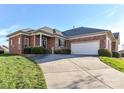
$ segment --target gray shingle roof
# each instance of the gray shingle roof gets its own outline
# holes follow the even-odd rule
[[[117,40],[119,37],[119,32],[115,32],[117,33],[113,33],[114,36]]]
[[[62,31],[63,35],[70,37],[71,36],[73,36],[80,35],[93,33],[100,32],[110,31],[111,30],[99,29],[93,28],[83,27],[79,27],[77,28],[76,28],[64,31],[63,33]]]

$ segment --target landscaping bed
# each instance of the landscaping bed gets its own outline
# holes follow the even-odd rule
[[[35,63],[35,61],[26,57],[17,55],[0,55],[0,88],[3,89],[32,89],[36,88],[41,89],[45,89],[47,88],[43,73],[39,66]]]
[[[118,58],[104,57],[100,57],[100,60],[105,63],[114,68],[122,72],[124,72],[124,59]]]

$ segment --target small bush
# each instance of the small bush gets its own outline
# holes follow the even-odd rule
[[[28,48],[24,48],[24,54],[31,54],[31,47],[26,47]]]
[[[27,47],[29,48],[24,48],[24,54],[47,54],[48,52],[48,50],[46,48],[42,47]]]
[[[0,54],[3,54],[4,52],[4,50],[0,50]]]
[[[121,56],[124,57],[124,52],[123,53],[122,51]]]
[[[46,48],[40,47],[33,47],[31,50],[32,54],[46,54],[48,52]]]
[[[5,54],[0,54],[0,56],[16,56],[20,54],[16,54],[8,53],[3,53]]]
[[[112,52],[112,57],[120,58],[121,56],[122,55],[118,52]]]
[[[57,54],[71,54],[71,50],[69,49],[56,49],[54,53]]]
[[[106,49],[99,49],[98,52],[99,56],[113,57],[112,56],[112,52],[110,50]]]

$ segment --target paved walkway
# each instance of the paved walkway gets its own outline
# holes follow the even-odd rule
[[[85,57],[78,56],[72,55],[56,55],[40,56],[40,55],[33,58],[39,63],[39,64],[42,68],[45,75],[46,80],[48,87],[48,88],[53,89],[61,89],[65,88],[70,89],[84,89],[82,88],[91,89],[105,89],[120,88],[124,88],[124,73],[122,73],[112,68],[101,62],[100,61],[97,57],[91,57],[93,56]]]

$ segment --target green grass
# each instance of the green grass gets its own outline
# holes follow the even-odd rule
[[[100,57],[100,60],[105,63],[114,68],[122,72],[124,72],[124,60],[119,58],[115,58],[105,57]]]
[[[17,55],[1,55],[0,58],[0,88],[3,89],[32,89],[34,88],[39,89],[43,89],[47,88],[44,77],[42,70],[40,68],[32,59]]]

